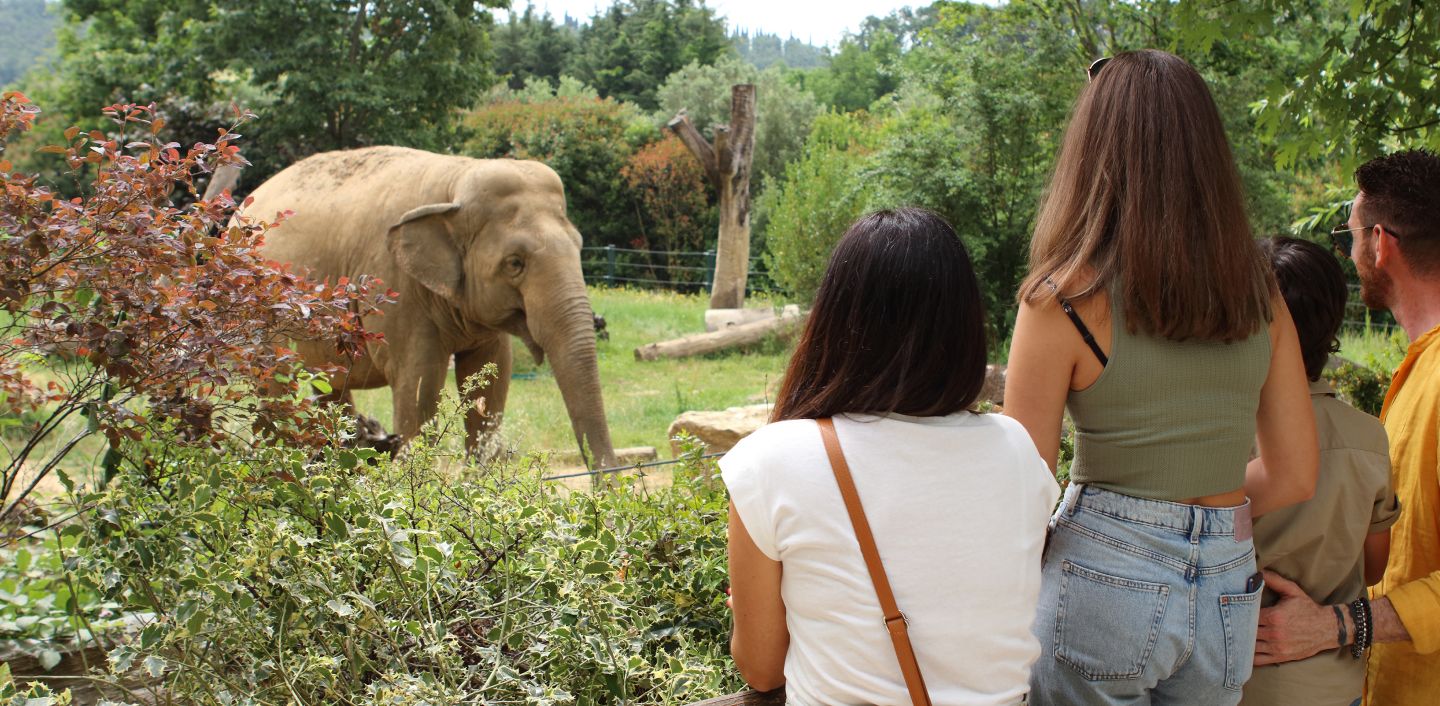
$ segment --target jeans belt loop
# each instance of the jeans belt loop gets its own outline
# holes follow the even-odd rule
[[[1205,509],[1200,506],[1196,505],[1191,507],[1192,511],[1192,525],[1190,531],[1190,542],[1193,544],[1198,542],[1204,528],[1204,517]]]
[[[1076,483],[1072,483],[1067,490],[1065,500],[1065,513],[1066,517],[1072,517],[1079,506],[1085,488],[1084,484]]]

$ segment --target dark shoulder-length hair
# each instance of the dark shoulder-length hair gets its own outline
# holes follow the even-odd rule
[[[853,223],[837,244],[778,394],[771,420],[827,417],[846,412],[938,416],[966,410],[975,402],[984,384],[987,346],[983,307],[979,287],[969,256],[954,229],[938,215],[919,208],[903,208],[872,213]]]
[[[1030,271],[1019,292],[1020,301],[1034,302],[1053,295],[1047,278],[1066,296],[1078,298],[1095,291],[1108,291],[1119,299],[1127,329],[1173,340],[1235,341],[1249,336],[1268,323],[1274,284],[1266,262],[1253,241],[1240,180],[1216,105],[1201,75],[1184,60],[1163,51],[1145,50],[1119,54],[1106,64],[1080,94],[1064,136],[1050,184],[1037,217],[1030,258]]]
[[[1288,237],[1273,237],[1260,242],[1261,249],[1272,265],[1279,288],[1296,328],[1307,376],[1312,381],[1318,381],[1331,354],[1340,349],[1338,334],[1343,322],[1348,295],[1344,273],[1337,259],[1330,250],[1312,242]]]

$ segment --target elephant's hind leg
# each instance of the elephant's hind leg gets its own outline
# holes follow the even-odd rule
[[[465,383],[471,376],[479,374],[488,363],[495,363],[496,375],[484,387],[470,391],[466,418],[467,446],[474,449],[481,434],[495,431],[501,423],[506,403],[512,368],[512,354],[510,337],[501,333],[490,342],[473,349],[454,354],[456,381],[463,395],[465,390]]]

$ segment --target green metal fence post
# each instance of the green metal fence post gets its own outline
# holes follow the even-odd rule
[[[614,245],[605,245],[607,267],[605,279],[607,286],[614,286],[616,262],[616,254]]]
[[[716,265],[716,252],[713,250],[708,250],[704,252],[705,260],[705,270],[704,287],[707,292],[713,289],[714,273]]]

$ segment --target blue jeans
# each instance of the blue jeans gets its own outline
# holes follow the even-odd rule
[[[1234,706],[1251,673],[1261,590],[1244,590],[1256,569],[1247,505],[1234,508],[1208,508],[1133,497],[1090,486],[1071,485],[1052,519],[1035,630],[1043,651],[1031,674],[1031,703],[1040,706],[1068,706],[1134,704],[1193,704],[1197,706]]]

